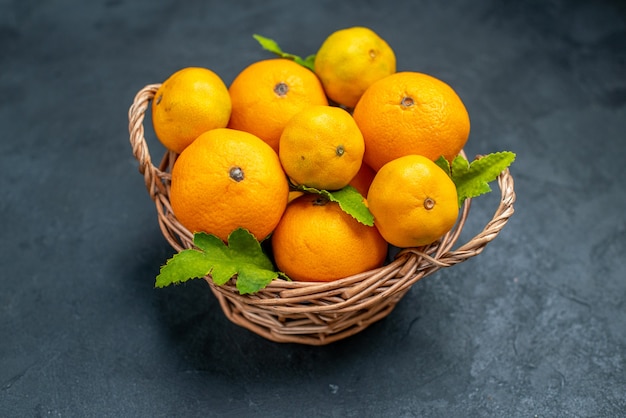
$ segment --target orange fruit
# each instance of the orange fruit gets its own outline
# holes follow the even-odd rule
[[[301,110],[311,105],[327,105],[328,101],[320,81],[312,71],[288,59],[277,58],[256,62],[248,66],[236,76],[229,88],[232,104],[231,118],[228,127],[254,134],[265,141],[277,152],[280,136],[285,125],[290,118]]]
[[[326,38],[315,55],[314,70],[320,79],[329,98],[339,104],[350,108],[354,107],[365,90],[374,82],[396,72],[396,59],[394,51],[382,38],[371,29],[363,27],[351,27],[334,32]]]
[[[376,226],[386,241],[397,247],[418,247],[432,243],[451,230],[457,219],[459,210],[456,186],[445,171],[428,158],[418,155],[407,155],[391,161],[383,166],[377,173],[369,189],[367,200],[369,208],[374,217]]]
[[[343,108],[319,105],[309,107],[295,114],[286,125],[280,138],[279,157],[285,171],[293,183],[326,190],[338,190],[347,185],[358,172],[362,162],[364,151],[364,142],[362,134],[351,115]]]
[[[469,136],[470,124],[468,113],[461,99],[449,85],[438,79],[422,73],[412,72],[400,72],[384,78],[372,84],[362,96],[353,113],[353,117],[363,134],[366,146],[364,161],[377,171],[386,163],[396,158],[409,154],[423,155],[433,160],[443,155],[450,161],[461,151]]]
[[[226,128],[209,130],[202,134],[182,152],[175,162],[171,176],[170,200],[174,214],[183,226],[193,233],[201,231],[215,235],[225,241],[230,233],[239,227],[246,228],[259,240],[266,238],[277,225],[287,205],[289,186],[277,155],[270,146],[257,137],[251,134]]]
[[[220,77],[209,69],[197,67],[188,67],[177,71],[168,77],[161,85],[156,92],[151,107],[153,128],[157,137],[166,148],[180,154],[187,146],[201,134],[207,130],[227,127],[231,112],[231,100],[226,86]]]
[[[304,281],[326,282],[356,274],[381,266],[386,258],[387,244],[381,236],[377,229],[360,223],[342,210],[336,202],[330,202],[320,195],[314,194],[305,194],[289,204],[271,239],[272,248],[277,267],[293,280]]]
[[[375,176],[376,172],[370,167],[366,164],[364,162],[355,177],[350,181],[349,185],[354,186],[362,196],[366,197],[370,186]]]

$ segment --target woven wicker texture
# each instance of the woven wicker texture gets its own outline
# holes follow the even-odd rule
[[[413,284],[440,269],[460,263],[481,253],[487,244],[497,236],[514,212],[515,195],[513,179],[508,169],[500,174],[497,181],[501,194],[499,204],[492,218],[480,233],[467,242],[454,248],[469,213],[471,199],[467,199],[455,227],[437,242],[427,247],[406,249],[399,252],[392,262],[380,268],[329,283],[292,282],[275,279],[269,286],[253,295],[239,295],[233,279],[222,286],[215,285],[209,277],[205,278],[213,294],[217,297],[225,315],[234,323],[246,328],[272,341],[317,345],[324,345],[350,336],[388,315]],[[159,225],[164,236],[176,251],[192,247],[193,235],[179,223],[173,213],[169,201],[170,173],[177,154],[166,152],[158,166],[153,165],[144,134],[144,117],[150,103],[160,85],[151,83],[138,92],[129,110],[129,130],[132,149],[151,199],[155,202]]]

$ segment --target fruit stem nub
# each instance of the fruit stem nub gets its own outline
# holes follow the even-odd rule
[[[282,82],[280,82],[276,84],[274,88],[274,92],[279,96],[284,96],[288,93],[289,89],[289,87],[286,83]]]
[[[401,106],[405,108],[413,106],[415,103],[413,98],[409,96],[404,96],[401,101]]]
[[[427,197],[424,201],[423,203],[424,207],[426,210],[430,210],[434,208],[436,202],[435,201],[435,200],[429,197]]]
[[[323,206],[329,203],[329,199],[321,194],[314,199],[312,201],[312,205],[315,206]]]
[[[243,170],[239,167],[235,166],[236,167],[231,167],[229,173],[230,178],[235,181],[238,182],[242,181],[244,178],[244,174]]]

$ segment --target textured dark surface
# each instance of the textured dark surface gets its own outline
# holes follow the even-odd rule
[[[0,0],[0,246],[0,416],[158,417],[166,416],[607,417],[626,416],[626,174],[623,161],[626,148],[626,8],[619,1],[455,1],[353,2],[333,0],[294,5],[288,1],[159,1],[122,0],[31,2]],[[371,26],[392,45],[398,55],[398,69],[427,72],[452,84],[466,103],[473,123],[468,155],[508,149],[519,155],[512,169],[518,197],[515,214],[498,238],[478,257],[418,282],[390,316],[351,338],[323,348],[271,343],[227,321],[204,282],[159,290],[152,288],[155,275],[172,251],[159,232],[156,216],[128,144],[127,110],[136,91],[146,84],[163,81],[174,70],[191,65],[211,67],[228,83],[248,63],[268,56],[250,36],[255,32],[278,40],[286,51],[310,55],[331,31],[353,25]],[[495,193],[476,201],[465,236],[482,228],[497,205]]]

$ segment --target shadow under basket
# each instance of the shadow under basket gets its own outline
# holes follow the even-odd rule
[[[229,320],[271,341],[316,345],[324,345],[355,334],[388,315],[413,284],[440,269],[460,263],[481,253],[485,246],[497,236],[514,212],[515,195],[513,179],[508,169],[498,176],[497,181],[501,196],[496,212],[483,230],[466,243],[454,248],[469,213],[471,199],[466,200],[461,210],[457,223],[452,230],[436,242],[426,247],[403,249],[385,266],[356,275],[327,283],[300,282],[277,279],[255,294],[241,295],[236,288],[234,278],[222,286],[215,285],[209,276],[205,279]],[[158,167],[153,165],[145,138],[143,124],[146,111],[160,84],[146,85],[138,92],[129,110],[129,122],[130,142],[151,199],[155,202],[160,227],[164,236],[176,251],[193,247],[193,235],[179,223],[172,211],[169,199],[171,170],[177,154],[167,151]]]

